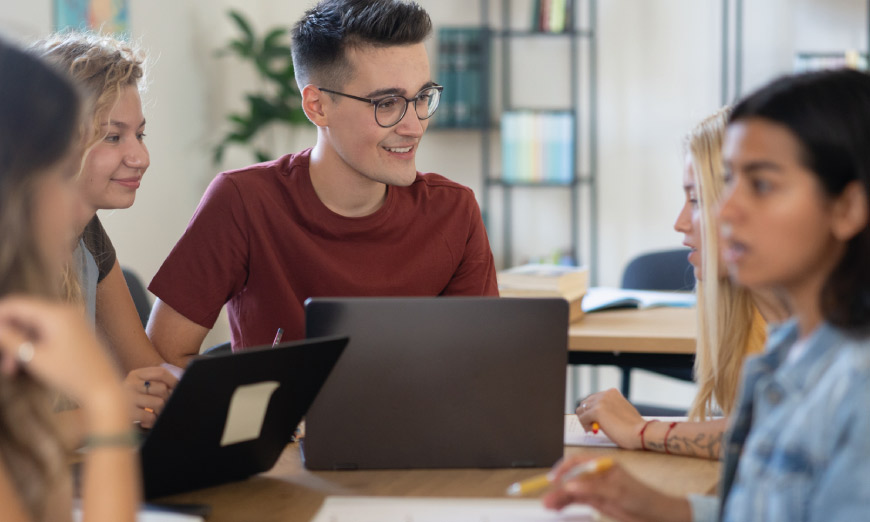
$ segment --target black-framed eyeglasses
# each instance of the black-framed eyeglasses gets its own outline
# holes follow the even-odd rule
[[[391,95],[376,99],[363,98],[325,88],[317,87],[322,91],[373,104],[376,123],[380,126],[386,128],[394,126],[400,122],[405,115],[409,104],[414,101],[416,115],[421,120],[425,120],[431,117],[438,107],[443,86],[437,84],[425,88],[418,92],[414,97],[409,99],[399,95]]]

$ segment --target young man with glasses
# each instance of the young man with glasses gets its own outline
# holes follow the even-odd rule
[[[304,338],[304,300],[316,296],[397,296],[498,295],[492,254],[476,201],[470,190],[437,174],[419,174],[414,159],[429,120],[438,106],[442,88],[432,81],[427,53],[422,42],[432,31],[428,14],[416,3],[397,0],[324,0],[308,11],[293,29],[293,58],[304,110],[318,131],[315,147],[270,162],[220,174],[209,187],[187,229],[151,283],[150,290],[158,296],[147,330],[153,342],[167,361],[181,365],[196,352],[226,302],[235,349],[270,343],[280,327],[286,339]]]

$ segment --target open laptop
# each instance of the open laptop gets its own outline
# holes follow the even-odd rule
[[[259,347],[232,354],[198,357],[191,362],[140,449],[144,491],[148,499],[243,479],[272,467],[287,444],[347,344],[346,336],[283,343],[275,347]]]
[[[564,404],[567,356],[568,303],[561,299],[548,299],[431,297],[425,298],[317,298],[306,301],[306,336],[349,335],[349,345],[306,416],[306,432],[302,447],[305,466],[310,469],[446,468],[549,467],[563,455]]]

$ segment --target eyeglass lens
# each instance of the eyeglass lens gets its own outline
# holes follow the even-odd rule
[[[409,101],[397,95],[382,99],[376,106],[375,114],[377,122],[381,125],[388,127],[396,124],[404,117]],[[440,92],[435,88],[429,88],[420,92],[414,99],[415,111],[419,119],[428,119],[434,113],[438,106],[440,98]]]

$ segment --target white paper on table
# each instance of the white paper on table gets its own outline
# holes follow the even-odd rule
[[[234,391],[230,401],[223,433],[220,444],[224,446],[257,439],[260,435],[265,418],[267,408],[273,393],[281,384],[277,381],[265,381],[263,382],[239,386]]]
[[[599,520],[598,512],[588,506],[580,505],[572,505],[560,512],[546,510],[539,499],[496,499],[384,497],[353,497],[329,496],[326,500],[312,522],[587,522]]]
[[[584,430],[577,416],[573,414],[565,414],[564,445],[576,446],[618,447],[601,429],[597,435]],[[644,420],[656,420],[667,423],[674,422],[685,422],[689,419],[684,416],[645,416]],[[714,420],[722,417],[713,417]]]
[[[160,366],[168,370],[175,377],[180,380],[185,370],[182,368],[172,364],[168,363],[162,363]]]
[[[572,414],[565,415],[564,438],[564,444],[570,446],[618,447],[601,429],[597,434],[585,431],[576,415]]]
[[[137,513],[136,518],[137,522],[204,522],[204,518],[200,516],[161,510],[155,510],[145,507],[141,507]],[[77,499],[74,502],[72,518],[74,522],[83,522],[83,512],[81,506],[81,501]]]

